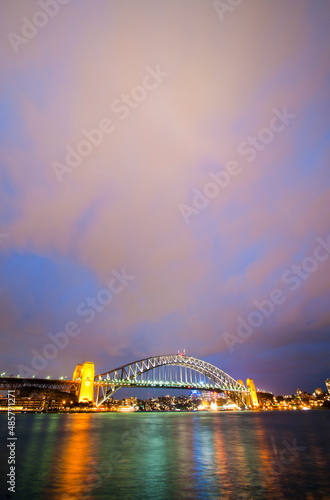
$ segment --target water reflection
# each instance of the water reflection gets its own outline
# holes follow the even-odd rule
[[[274,454],[274,449],[271,448],[273,444],[273,436],[266,431],[262,424],[262,414],[257,414],[254,421],[255,429],[256,446],[258,450],[260,459],[259,463],[261,486],[267,493],[278,491],[278,479],[276,473],[277,458]]]
[[[59,499],[76,499],[89,496],[97,479],[97,473],[92,471],[91,465],[93,462],[93,457],[92,450],[97,450],[98,441],[92,431],[93,415],[89,414],[81,415],[66,415],[59,439],[58,446],[58,452],[53,458],[51,470],[52,474],[50,475],[48,484],[54,486],[51,492],[47,486],[43,492],[45,496],[50,493]]]
[[[48,481],[48,474],[51,467],[51,458],[56,452],[57,443],[55,437],[57,433],[58,420],[56,415],[32,414],[31,424],[25,436],[24,448],[24,456],[20,452],[21,444],[19,438],[17,442],[17,467],[21,472],[17,475],[18,481],[17,488],[19,492],[22,484],[32,485],[33,491],[38,492],[40,483]],[[18,426],[20,417],[17,417],[17,424]],[[37,475],[36,473],[36,462],[38,465]],[[41,441],[40,436],[44,436]]]
[[[232,413],[188,413],[40,415],[18,415],[17,420],[18,451],[16,500],[29,498],[46,500],[93,499],[178,499],[285,498],[298,497],[297,492],[303,492],[299,497],[304,498],[316,492],[315,498],[327,497],[330,486],[328,476],[328,454],[329,440],[328,421],[322,411],[307,415],[296,414]],[[4,433],[5,418],[0,423],[0,431]],[[1,489],[0,497],[6,498]]]

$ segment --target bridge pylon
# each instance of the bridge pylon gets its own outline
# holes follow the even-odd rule
[[[255,391],[255,385],[252,379],[248,378],[247,381],[246,386],[249,392],[250,406],[253,408],[257,408],[259,405],[256,389]]]
[[[94,403],[94,382],[95,370],[94,363],[86,361],[84,364],[78,364],[75,368],[73,376],[73,380],[80,380],[80,385],[77,390],[78,402],[90,402]]]

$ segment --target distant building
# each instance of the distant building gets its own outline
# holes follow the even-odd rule
[[[325,382],[328,392],[329,394],[330,392],[330,379],[326,379]]]
[[[192,390],[190,394],[191,400],[192,400],[195,401],[193,400],[201,399],[202,395],[202,392],[197,390]]]
[[[15,401],[15,405],[10,404],[10,408],[17,411],[32,410],[40,410],[44,409],[45,405],[45,400],[39,398],[29,397],[17,397]],[[0,404],[0,408],[6,410],[8,409],[8,398],[2,398]]]
[[[261,405],[267,406],[268,405],[273,404],[274,400],[274,396],[272,393],[264,391],[257,391],[257,395],[258,403]]]

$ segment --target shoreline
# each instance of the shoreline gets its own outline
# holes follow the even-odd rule
[[[37,410],[33,409],[17,410],[11,410],[12,413],[17,414],[82,414],[117,413],[125,414],[130,413],[213,413],[211,414],[221,413],[270,413],[274,411],[283,413],[292,412],[299,412],[306,411],[302,408],[292,409],[280,409],[282,408],[264,409],[257,408],[255,409],[249,409],[235,410],[231,409],[221,410],[146,410],[134,410],[128,411],[116,410],[96,409],[78,410],[80,409],[64,410]],[[312,408],[306,410],[310,411],[325,411],[330,409],[328,408]],[[1,409],[0,414],[7,414],[8,409]]]

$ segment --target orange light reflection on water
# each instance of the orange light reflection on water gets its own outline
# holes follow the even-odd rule
[[[279,489],[279,485],[278,478],[277,474],[279,469],[278,464],[279,459],[276,455],[274,451],[271,436],[263,429],[262,424],[259,419],[256,419],[255,426],[255,435],[257,443],[257,448],[259,452],[260,463],[262,478],[265,487],[268,491],[277,490]]]
[[[56,496],[59,500],[87,498],[91,498],[91,493],[98,482],[98,476],[97,471],[92,468],[91,465],[97,444],[95,440],[95,435],[91,437],[91,429],[94,416],[90,414],[74,415],[67,415],[67,421],[65,422],[58,453],[52,465],[52,470],[56,472],[56,480],[50,482],[54,487]]]

